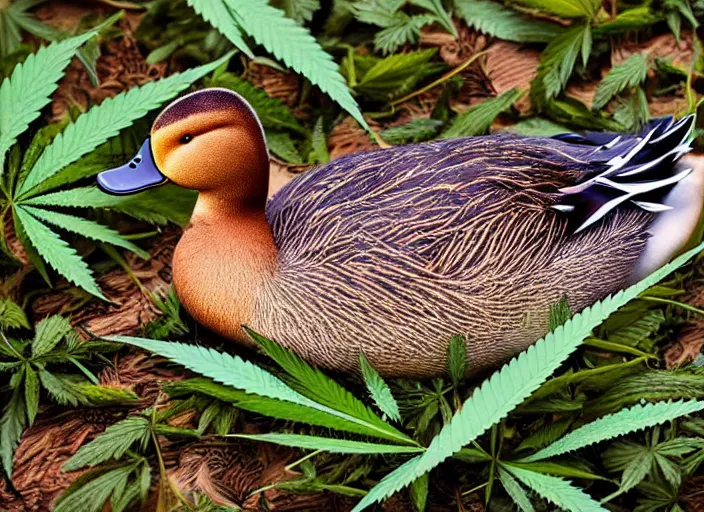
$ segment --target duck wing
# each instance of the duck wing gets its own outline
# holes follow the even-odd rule
[[[671,209],[658,201],[678,183],[691,173],[692,169],[677,165],[677,161],[691,149],[690,143],[696,116],[690,115],[677,122],[670,116],[651,121],[641,134],[624,136],[604,133],[568,134],[554,136],[558,140],[574,145],[573,153],[592,164],[591,168],[575,185],[560,188],[561,198],[554,208],[568,214],[576,232],[582,231],[603,218],[621,204],[628,202],[646,211],[657,213]]]

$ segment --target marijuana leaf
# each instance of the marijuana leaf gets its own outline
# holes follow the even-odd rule
[[[592,108],[597,110],[603,108],[613,97],[629,87],[635,87],[644,81],[647,76],[648,68],[648,59],[646,55],[642,54],[633,54],[627,60],[611,69],[599,85],[593,101]]]
[[[371,397],[382,412],[389,418],[394,421],[401,421],[398,405],[386,383],[374,368],[369,362],[362,352],[360,352],[360,366],[363,378]]]
[[[458,0],[456,4],[460,15],[466,20],[467,24],[482,32],[501,39],[522,43],[549,42],[562,32],[563,28],[556,24],[537,20],[530,20],[511,9],[491,0]]]

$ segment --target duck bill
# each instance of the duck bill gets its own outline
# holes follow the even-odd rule
[[[159,170],[154,161],[149,138],[147,138],[136,155],[125,165],[102,172],[97,176],[97,184],[102,191],[114,195],[124,195],[136,193],[165,183],[167,179]]]

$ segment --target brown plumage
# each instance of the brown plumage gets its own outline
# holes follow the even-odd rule
[[[151,146],[157,169],[175,183],[201,191],[191,222],[174,255],[174,285],[184,305],[199,322],[226,336],[246,343],[242,323],[292,349],[316,365],[354,372],[361,351],[383,375],[429,377],[444,372],[449,339],[457,334],[466,336],[470,372],[497,364],[529,346],[547,332],[549,308],[565,296],[573,310],[579,310],[656,268],[679,251],[693,231],[702,208],[702,171],[683,171],[677,161],[684,152],[692,121],[659,120],[639,137],[566,136],[563,140],[506,135],[441,141],[354,154],[303,174],[286,186],[265,207],[267,170],[265,138],[255,116],[245,101],[233,94],[240,106],[202,111],[168,112],[193,100],[176,101],[166,111],[175,121],[153,128]],[[695,198],[681,198],[685,189],[699,191]],[[672,234],[673,217],[678,223],[678,237]],[[207,89],[194,95],[224,94]],[[103,179],[102,188],[110,190],[112,182]],[[676,209],[661,214],[668,205]]]

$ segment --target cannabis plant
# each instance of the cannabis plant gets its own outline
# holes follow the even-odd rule
[[[98,380],[85,364],[104,353],[118,351],[121,345],[99,341],[82,341],[66,319],[60,316],[51,316],[37,323],[32,339],[9,337],[0,329],[0,376],[9,375],[9,389],[11,396],[4,406],[0,420],[0,456],[5,474],[10,478],[12,473],[12,458],[25,426],[33,424],[39,410],[42,391],[58,405],[92,406],[128,402],[138,399],[131,391],[99,386]],[[6,298],[0,304],[0,327],[7,328],[28,327],[28,322],[21,308]],[[71,366],[75,371],[71,373],[65,373]]]
[[[71,282],[97,297],[104,298],[84,260],[56,233],[55,228],[102,243],[124,248],[146,258],[147,253],[112,229],[95,221],[60,211],[64,209],[109,209],[152,222],[179,221],[184,223],[188,216],[193,196],[177,189],[127,198],[108,196],[93,186],[67,187],[104,169],[107,157],[115,156],[115,145],[125,144],[114,137],[152,110],[157,108],[228,59],[229,54],[217,61],[122,93],[93,107],[68,125],[50,125],[38,130],[24,152],[18,141],[48,103],[62,73],[79,47],[116,19],[118,14],[97,28],[79,36],[53,43],[28,57],[0,86],[0,221],[13,223],[15,232],[35,267],[49,283],[48,265]],[[4,238],[0,235],[0,246],[10,257]],[[163,194],[168,194],[169,201],[162,201]],[[128,148],[120,147],[119,153]]]
[[[427,473],[449,458],[489,464],[489,480],[484,486],[489,500],[494,482],[499,482],[522,511],[533,511],[530,491],[563,509],[573,511],[605,510],[592,497],[562,478],[599,479],[588,467],[560,462],[559,457],[576,452],[588,446],[651,427],[704,409],[704,401],[664,401],[621,409],[567,432],[571,423],[551,428],[551,434],[531,439],[507,454],[497,446],[503,418],[533,393],[545,395],[561,388],[569,374],[543,383],[607,317],[640,295],[704,248],[703,243],[635,285],[603,300],[571,317],[568,308],[557,306],[551,314],[555,329],[494,374],[475,390],[426,446],[404,433],[398,424],[403,412],[392,391],[364,357],[360,355],[362,374],[372,400],[382,416],[321,371],[310,366],[292,352],[248,329],[248,334],[283,372],[278,376],[232,355],[193,345],[120,336],[106,338],[154,352],[207,377],[186,380],[169,386],[169,392],[176,396],[191,393],[208,396],[233,405],[239,409],[364,437],[363,440],[291,433],[231,434],[239,438],[319,451],[355,455],[385,455],[397,460],[404,455],[415,455],[389,474],[360,501],[354,510],[361,510],[411,484],[414,497],[427,493]],[[466,357],[461,339],[454,339],[450,345],[449,372],[454,383],[462,378]],[[490,429],[490,446],[485,449],[476,440]],[[693,440],[685,451],[662,450],[669,454],[682,455],[690,452],[689,447],[701,444]]]

